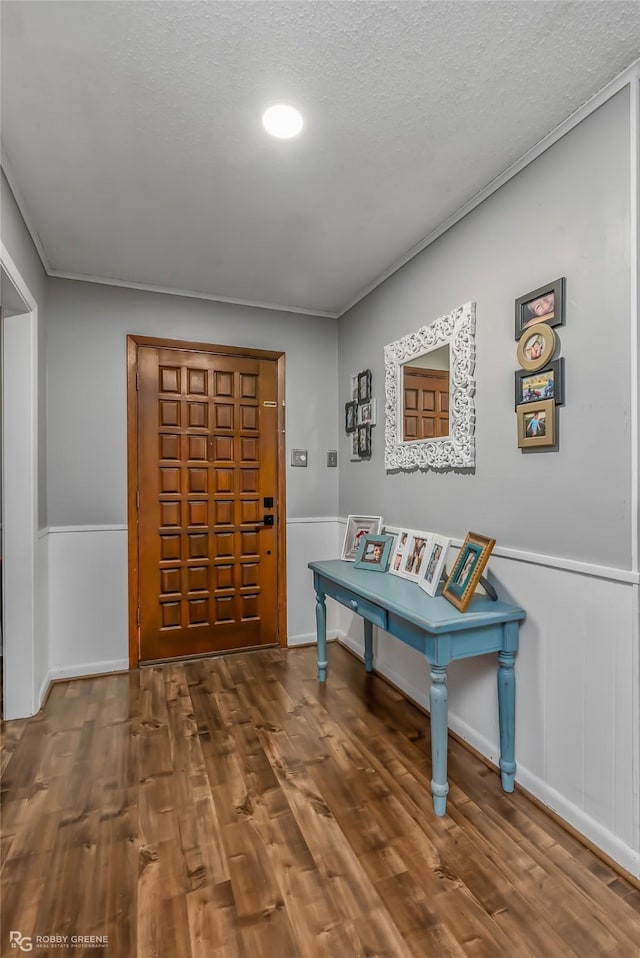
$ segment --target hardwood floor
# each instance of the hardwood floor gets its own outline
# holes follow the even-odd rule
[[[105,946],[76,947],[69,953],[117,958],[440,958],[604,958],[636,958],[640,953],[640,894],[518,792],[506,796],[496,774],[454,741],[450,741],[448,815],[435,818],[430,795],[429,719],[377,676],[366,676],[361,663],[335,643],[330,644],[327,687],[316,683],[315,649],[272,650],[194,661],[54,685],[45,709],[33,719],[5,724],[2,763],[2,955],[21,954],[8,943],[11,929],[32,938],[34,956],[61,955],[61,948],[37,943],[35,935],[107,935]]]

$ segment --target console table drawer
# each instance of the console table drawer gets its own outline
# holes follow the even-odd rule
[[[346,607],[385,631],[387,627],[387,610],[380,607],[356,594],[344,589],[334,587],[326,593],[334,598]]]

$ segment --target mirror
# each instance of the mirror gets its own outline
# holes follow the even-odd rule
[[[448,314],[385,347],[385,469],[390,470],[469,468],[475,465],[475,303],[467,303]],[[428,391],[440,394],[421,402],[417,391],[427,369],[432,371]],[[422,415],[421,405],[434,406],[434,415]]]
[[[449,346],[445,345],[418,356],[402,364],[402,389],[399,397],[402,411],[400,419],[402,436],[404,442],[447,437],[449,433]]]

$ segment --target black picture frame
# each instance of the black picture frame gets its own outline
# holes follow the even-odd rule
[[[515,337],[516,341],[520,340],[524,330],[541,322],[553,327],[565,324],[566,277],[561,277],[516,299],[515,304]],[[551,303],[545,302],[552,299]]]
[[[542,369],[536,372],[521,370],[515,370],[515,385],[514,408],[525,404],[543,399],[553,399],[556,406],[564,405],[565,400],[564,371],[564,357],[560,358],[548,364]]]
[[[372,374],[370,369],[366,369],[358,374],[358,403],[369,402],[371,398]]]
[[[357,401],[350,401],[345,404],[345,430],[347,434],[355,433],[357,426]]]
[[[366,425],[358,427],[358,454],[360,458],[370,458],[371,454],[371,428],[369,425]]]

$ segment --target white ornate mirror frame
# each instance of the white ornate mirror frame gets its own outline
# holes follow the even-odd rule
[[[469,468],[475,466],[475,321],[476,303],[470,302],[435,320],[429,325],[386,346],[384,351],[385,365],[386,426],[385,431],[385,468],[389,471],[397,470]],[[448,344],[450,349],[450,388],[449,433],[447,437],[429,440],[402,441],[402,365],[432,350]]]

